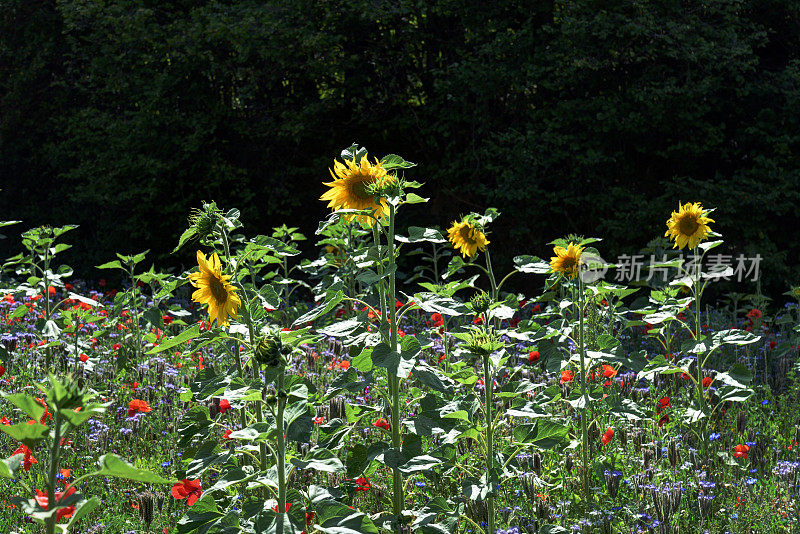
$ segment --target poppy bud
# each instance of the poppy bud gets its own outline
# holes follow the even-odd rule
[[[533,469],[537,474],[541,474],[541,463],[542,461],[541,456],[539,452],[535,452],[532,457],[532,465]]]
[[[138,495],[139,514],[139,518],[144,522],[147,529],[148,529],[154,518],[154,512],[155,496],[149,492]]]
[[[668,453],[668,459],[671,465],[674,467],[676,466],[679,460],[679,456],[677,444],[677,440],[673,440],[669,442]]]
[[[626,448],[628,443],[627,438],[627,430],[623,427],[618,429],[618,436],[623,448]]]

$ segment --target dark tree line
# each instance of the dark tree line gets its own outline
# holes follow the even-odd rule
[[[206,199],[240,209],[251,236],[287,221],[311,234],[326,210],[318,197],[334,156],[355,140],[376,155],[394,152],[420,164],[413,172],[432,202],[405,216],[405,223],[445,226],[460,214],[496,205],[502,213],[490,237],[502,262],[521,252],[549,256],[548,241],[572,231],[605,238],[600,248],[610,256],[634,252],[665,231],[664,221],[680,199],[717,207],[715,228],[725,235],[729,253],[762,253],[766,282],[777,292],[798,279],[800,210],[800,4],[793,0],[464,1],[360,0],[234,1],[154,0],[3,0],[0,9],[0,219],[24,219],[21,229],[44,223],[82,225],[71,264],[85,267],[105,261],[115,253],[152,249],[164,262],[183,228],[189,209]],[[8,256],[19,247],[12,231],[2,246]]]

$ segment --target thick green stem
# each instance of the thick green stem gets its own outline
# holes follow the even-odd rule
[[[389,282],[388,308],[390,320],[390,345],[393,351],[399,352],[397,341],[396,309],[395,305],[396,281],[394,269],[395,257],[395,246],[394,242],[395,230],[395,217],[396,209],[393,203],[389,203],[389,226],[387,255],[391,272],[388,278]],[[392,447],[399,452],[401,446],[400,423],[399,417],[400,407],[399,391],[400,387],[400,380],[398,376],[390,371],[389,373],[390,393],[392,399],[391,406],[391,421]],[[393,468],[393,500],[396,523],[396,530],[398,534],[402,532],[400,521],[401,513],[403,509],[404,501],[402,481],[402,475],[398,469]]]
[[[589,403],[587,391],[587,370],[585,362],[585,344],[584,315],[585,301],[583,284],[579,276],[578,280],[579,294],[579,349],[581,372],[581,392],[583,399],[583,405],[581,409],[582,453],[583,465],[583,478],[584,496],[587,501],[590,497],[589,488],[589,474],[590,470],[589,457],[588,420],[588,407]]]
[[[698,353],[696,362],[697,372],[697,396],[699,409],[701,414],[705,414],[706,409],[705,404],[705,398],[703,382],[703,364],[705,360],[702,355]],[[701,293],[699,285],[699,273],[692,276],[693,280],[693,290],[695,301],[695,330],[694,337],[696,341],[699,341],[701,334],[700,301],[701,297]],[[705,434],[705,428],[706,418],[700,422],[700,441],[702,445],[703,457],[708,458],[708,445]]]
[[[48,491],[48,510],[53,508],[56,504],[55,494],[56,484],[56,475],[58,469],[60,454],[61,430],[62,421],[59,413],[56,409],[54,416],[54,438],[51,450],[50,464],[49,469],[47,493]],[[57,519],[55,513],[46,520],[46,526],[47,534],[54,534]]]
[[[278,496],[276,534],[283,534],[284,519],[286,515],[286,490],[285,467],[285,447],[284,424],[284,411],[286,403],[286,395],[283,390],[284,384],[284,373],[279,373],[277,379],[277,387],[278,407],[276,416],[277,432],[277,445],[275,450],[278,479]]]
[[[493,485],[495,469],[494,462],[495,458],[493,444],[493,437],[492,398],[494,378],[491,372],[489,359],[489,355],[483,355],[485,406],[484,410],[486,430],[487,459],[486,463],[487,467],[487,482],[493,492],[497,489]],[[493,494],[487,498],[488,533],[495,534],[495,498]]]
[[[129,273],[132,285],[131,292],[131,300],[133,311],[133,319],[135,327],[137,344],[134,352],[134,356],[137,362],[141,351],[142,339],[139,321],[137,286],[134,277],[134,268],[135,264],[131,263]]]

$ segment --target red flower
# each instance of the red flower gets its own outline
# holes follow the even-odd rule
[[[61,475],[65,480],[71,477],[71,469],[60,469],[59,472]]]
[[[31,452],[29,448],[24,445],[20,445],[20,447],[14,451],[11,455],[12,456],[19,454],[23,454],[24,456],[22,464],[25,471],[30,471],[32,465],[39,462],[33,457]]]
[[[314,423],[317,424],[324,424],[325,422],[324,417],[320,416],[319,416],[314,419]]]
[[[370,489],[370,485],[368,479],[362,476],[357,479],[356,480],[357,486],[356,491],[367,491]]]
[[[56,295],[56,288],[53,286],[49,286],[48,289],[48,295],[52,297]]]
[[[530,363],[532,364],[536,362],[540,359],[540,354],[539,352],[534,350],[529,353],[529,357],[528,358]]]
[[[601,439],[602,439],[603,445],[608,445],[608,443],[610,443],[614,436],[614,431],[613,429],[609,427],[605,432]]]
[[[666,397],[663,397],[658,401],[661,407],[664,408],[669,406],[670,404],[670,400],[668,396],[664,396]]]
[[[5,426],[10,426],[10,422],[6,417],[2,417],[1,419],[0,417],[0,424],[7,425]]]
[[[173,317],[170,315],[163,315],[162,318],[164,325],[168,325],[172,323],[173,321]]]
[[[444,325],[443,316],[439,313],[433,313],[430,318],[431,321],[435,327],[440,327]]]
[[[82,354],[79,356],[79,360],[83,363],[87,362],[89,358],[88,357],[86,354]]]
[[[285,512],[288,512],[292,505],[292,503],[286,503],[285,506]],[[273,506],[272,509],[275,513],[278,513],[278,506],[277,504]]]
[[[5,374],[6,370],[6,368],[1,365],[0,366],[0,377],[1,377]]]
[[[539,304],[536,304],[532,309],[533,314],[534,313],[537,313],[541,311],[541,308]]]
[[[373,425],[375,427],[382,428],[386,430],[390,430],[390,425],[388,421],[384,418],[380,418],[374,422]]]
[[[735,447],[735,451],[734,456],[737,458],[741,457],[745,459],[749,458],[748,457],[749,451],[749,446],[745,444],[740,444],[736,446]]]
[[[603,373],[602,371],[602,376],[606,378],[613,378],[617,373],[617,372],[612,366],[605,364],[602,365]]]
[[[713,380],[711,377],[704,377],[702,381],[702,386],[705,388],[707,388],[712,384]]]
[[[747,318],[748,317],[752,319],[757,319],[762,317],[763,315],[762,311],[758,309],[754,308],[755,309],[751,309],[747,314]]]
[[[313,519],[315,515],[315,512],[311,511],[312,512],[306,512],[306,520],[307,526],[310,526],[312,523]]]
[[[483,319],[481,316],[477,316],[473,319],[472,323],[477,325],[483,323]]]
[[[665,414],[658,420],[657,424],[659,427],[663,427],[663,425],[670,421],[669,415]]]
[[[351,364],[351,362],[346,360],[342,360],[338,365],[339,368],[343,370],[347,370],[350,368]]]
[[[777,345],[777,342],[775,340],[771,340],[769,344],[770,349],[775,349]]]
[[[45,510],[48,510],[49,499],[47,493],[41,491],[37,489],[35,499],[39,506]],[[75,510],[75,506],[69,506],[58,509],[56,513],[56,521],[57,521],[63,518],[67,518],[71,517]],[[64,498],[76,492],[76,489],[69,485],[64,492],[55,492],[55,496],[56,506]]]
[[[174,485],[171,490],[171,494],[175,499],[180,500],[188,497],[187,502],[187,506],[192,506],[202,495],[201,483],[199,479],[190,481],[191,480],[183,479],[182,481]]]
[[[563,384],[572,381],[574,378],[574,373],[570,370],[563,370],[565,371],[561,371],[560,378],[560,383]]]
[[[233,439],[229,436],[232,432],[232,430],[230,429],[226,429],[222,436],[223,439],[228,440]]]
[[[147,413],[152,411],[147,401],[136,399],[129,401],[127,416],[128,418],[132,417],[137,413]]]
[[[227,399],[222,399],[219,404],[220,413],[224,414],[225,413],[229,410],[231,409],[231,405]]]

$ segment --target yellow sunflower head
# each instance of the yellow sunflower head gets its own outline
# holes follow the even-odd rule
[[[335,160],[333,170],[329,169],[334,181],[323,184],[331,188],[321,196],[320,200],[329,201],[328,206],[335,211],[341,209],[374,210],[375,219],[367,215],[360,215],[348,214],[344,218],[347,222],[356,219],[364,225],[374,224],[376,219],[380,219],[388,209],[386,201],[382,197],[377,203],[374,195],[369,190],[372,185],[382,186],[395,180],[397,176],[388,174],[380,161],[376,160],[374,164],[370,163],[365,154],[358,163],[355,158],[351,160],[345,160],[344,164]]]
[[[567,247],[559,246],[554,247],[554,253],[557,255],[551,258],[550,266],[553,272],[559,272],[572,279],[578,275],[581,262],[580,258],[584,248],[571,241]]]
[[[241,300],[236,294],[237,289],[229,282],[231,275],[222,275],[222,266],[217,253],[213,253],[208,260],[202,252],[198,250],[197,257],[199,270],[188,275],[189,282],[198,289],[192,295],[193,301],[203,304],[207,303],[211,322],[216,321],[218,326],[229,325],[228,317],[236,318],[238,308],[241,304]]]
[[[683,249],[687,244],[690,250],[695,249],[703,239],[705,239],[711,231],[707,223],[716,221],[705,216],[705,213],[700,203],[687,203],[683,205],[679,203],[677,212],[673,211],[670,218],[666,223],[668,227],[665,236],[675,241],[674,248],[678,248]]]
[[[455,248],[461,252],[464,257],[472,257],[476,256],[478,250],[483,251],[490,242],[485,235],[476,225],[476,224],[468,219],[460,221],[454,221],[448,231],[448,238]]]

